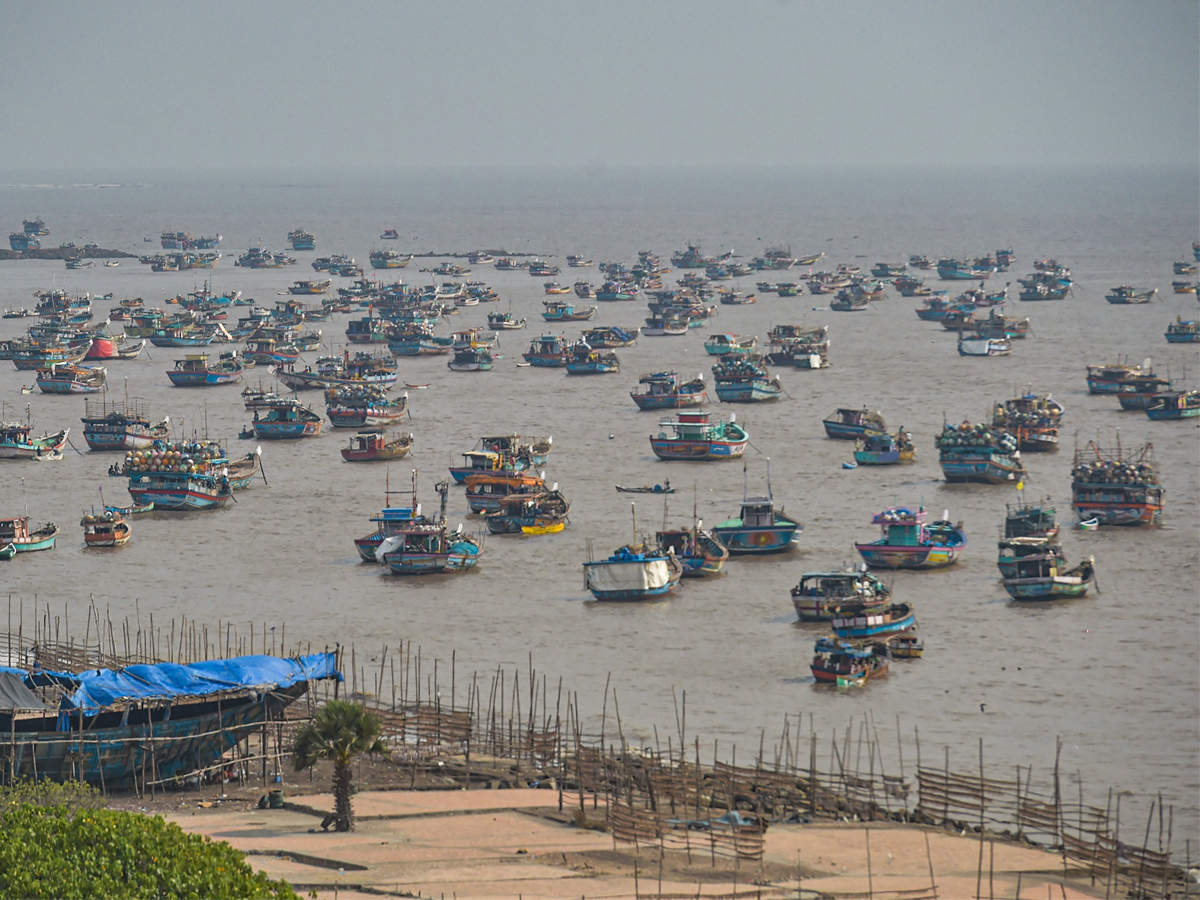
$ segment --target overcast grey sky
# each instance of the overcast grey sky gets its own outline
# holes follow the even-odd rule
[[[1199,0],[913,0],[730,0],[544,2],[236,0],[93,2],[78,0],[9,0],[1,8],[0,168],[42,169],[484,165],[867,164],[1147,163],[1197,165],[1200,101]]]

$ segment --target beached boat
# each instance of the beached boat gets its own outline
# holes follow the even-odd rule
[[[1094,559],[1090,557],[1074,567],[1069,568],[1060,546],[1045,538],[1017,538],[1010,541],[1002,542],[998,564],[1002,574],[1002,582],[1005,589],[1015,601],[1044,601],[1085,596],[1095,580]]]
[[[883,432],[871,432],[857,439],[853,456],[855,463],[863,465],[887,465],[911,462],[915,459],[915,449],[910,435],[901,428],[894,434]]]
[[[397,521],[390,526],[392,533],[381,541],[376,551],[376,558],[385,564],[393,575],[415,575],[468,571],[476,566],[482,551],[479,541],[463,532],[461,525],[452,531],[446,524],[445,507],[448,482],[439,482],[435,487],[441,498],[441,512],[436,520],[413,517],[406,521]]]
[[[830,416],[823,420],[823,425],[828,437],[836,439],[854,440],[872,433],[881,433],[886,431],[886,423],[879,411],[873,411],[864,406],[860,409],[852,408],[838,408]]]
[[[1160,482],[1152,444],[1147,443],[1133,450],[1125,450],[1119,443],[1115,449],[1103,449],[1091,440],[1085,447],[1076,449],[1072,470],[1072,504],[1080,520],[1096,519],[1099,525],[1160,525],[1166,492]]]
[[[350,438],[349,446],[341,449],[341,456],[347,461],[374,461],[399,459],[409,454],[413,445],[414,438],[411,433],[403,434],[398,433],[388,434],[378,431],[366,431],[357,433]]]
[[[59,529],[55,523],[46,523],[35,529],[30,528],[28,515],[16,517],[0,519],[0,547],[13,547],[13,554],[53,549]]]
[[[252,426],[256,439],[295,439],[319,436],[323,425],[323,419],[318,413],[296,400],[285,399],[261,411],[255,410]]]
[[[901,569],[925,569],[945,567],[954,563],[967,540],[961,526],[950,522],[947,517],[926,525],[926,513],[923,506],[915,510],[904,507],[891,507],[875,515],[871,522],[881,527],[881,538],[875,541],[855,544],[855,548],[870,568]]]
[[[84,780],[96,789],[127,791],[143,784],[148,773],[168,783],[189,776],[189,782],[227,767],[229,751],[263,730],[267,722],[281,723],[286,706],[306,693],[310,680],[342,677],[336,668],[337,653],[329,652],[287,659],[258,655],[191,663],[142,663],[115,670],[91,666],[76,673],[55,670],[49,677],[33,655],[27,666],[14,659],[5,680],[6,708],[0,712],[0,722],[13,753],[9,776],[17,781]],[[84,739],[66,740],[65,735],[86,733],[86,752],[82,751]]]
[[[889,659],[886,643],[876,642],[864,645],[824,637],[817,640],[814,647],[814,656],[810,666],[812,674],[817,683],[834,684],[841,686],[855,686],[865,684],[871,679],[883,677],[888,673]]]
[[[781,506],[777,511],[768,484],[768,494],[764,497],[744,497],[738,516],[718,523],[713,530],[718,539],[733,555],[778,553],[793,550],[804,527],[801,523],[786,516]]]
[[[1200,321],[1194,320],[1184,320],[1178,315],[1176,321],[1168,325],[1165,336],[1168,343],[1200,343]]]
[[[40,455],[60,452],[66,443],[70,428],[58,432],[37,437],[32,436],[30,423],[9,422],[0,424],[0,459],[31,459]]]
[[[852,568],[839,571],[805,573],[791,591],[792,602],[800,621],[830,621],[841,607],[852,604],[865,610],[884,608],[891,603],[891,590],[881,580],[867,572]]]
[[[1176,420],[1200,417],[1200,390],[1189,391],[1168,391],[1157,394],[1152,403],[1145,408],[1146,415],[1152,420]]]
[[[599,601],[634,601],[661,596],[670,592],[677,586],[683,573],[683,565],[673,554],[640,546],[622,546],[605,559],[583,562],[585,588]]]
[[[183,359],[175,360],[175,368],[166,372],[173,386],[183,387],[215,386],[236,383],[241,380],[244,366],[234,353],[221,353],[217,362],[210,365],[207,354],[189,354]]]
[[[772,375],[758,361],[759,357],[749,358],[734,354],[722,358],[712,368],[717,396],[721,402],[758,402],[775,400],[783,396],[783,388],[779,377]]]
[[[57,363],[46,369],[37,370],[36,384],[43,393],[54,394],[90,394],[104,392],[107,384],[105,368],[96,366],[90,367],[72,363]]]
[[[92,450],[101,451],[138,450],[149,448],[155,441],[168,437],[169,418],[153,424],[144,412],[143,400],[136,399],[110,403],[106,401],[88,400],[85,405],[85,412],[82,421],[84,438]]]
[[[831,620],[831,626],[837,638],[845,640],[877,639],[913,629],[917,624],[914,611],[909,603],[893,603],[881,607],[848,602],[837,609]]]
[[[685,408],[703,405],[707,396],[702,373],[692,380],[681,383],[678,373],[671,371],[643,374],[639,379],[639,386],[629,394],[639,409],[646,410]]]
[[[1039,395],[1027,390],[1020,395],[995,405],[993,413],[992,427],[1005,431],[1017,438],[1018,449],[1030,451],[1048,451],[1058,449],[1059,429],[1064,408],[1048,394]]]
[[[973,425],[965,421],[959,427],[947,424],[935,439],[935,445],[939,451],[939,460],[946,482],[978,482],[996,484],[1019,481],[1025,474],[1016,437],[1005,431],[996,431],[984,424]]]
[[[1111,304],[1142,304],[1147,303],[1157,294],[1157,288],[1147,289],[1139,289],[1129,285],[1122,285],[1113,288],[1105,295],[1105,299]]]
[[[658,423],[661,427],[671,431],[660,431],[657,436],[650,436],[651,447],[656,456],[665,460],[702,460],[729,459],[742,456],[749,441],[749,433],[736,423],[732,414],[727,422],[711,422],[707,412],[683,412],[675,419]]]
[[[125,544],[132,537],[132,529],[121,514],[107,508],[100,514],[93,513],[83,516],[80,522],[83,532],[85,547],[113,547]]]

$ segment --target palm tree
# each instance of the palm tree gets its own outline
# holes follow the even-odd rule
[[[292,750],[294,767],[298,772],[325,758],[333,762],[333,790],[335,801],[334,823],[336,832],[350,831],[353,827],[351,801],[351,761],[359,753],[386,754],[386,749],[379,739],[381,728],[380,720],[361,705],[348,702],[335,700],[328,702],[317,712],[316,716],[297,733]]]

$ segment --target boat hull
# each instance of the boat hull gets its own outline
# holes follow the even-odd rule
[[[320,434],[322,423],[318,421],[312,422],[280,422],[258,421],[251,424],[256,438],[266,440],[297,439],[316,436]]]
[[[757,527],[749,527],[738,524],[730,526],[720,524],[714,527],[713,531],[731,555],[742,555],[780,553],[791,550],[798,540],[801,529],[795,522],[784,525]]]
[[[241,379],[241,373],[199,372],[201,373],[171,371],[167,374],[173,385],[180,387],[203,387],[238,383]]]
[[[951,483],[969,482],[995,484],[1015,482],[1024,475],[1025,471],[1019,459],[1008,455],[986,450],[975,452],[964,452],[960,451],[952,453],[942,452],[940,462],[945,480]]]
[[[855,544],[856,549],[869,567],[884,569],[927,569],[945,567],[953,564],[957,559],[960,547],[946,545],[942,546],[932,545],[902,546],[871,542]]]
[[[681,460],[697,461],[731,459],[741,457],[744,453],[748,441],[723,441],[683,440],[668,438],[652,438],[650,440],[652,450],[659,459],[676,461]]]
[[[474,568],[478,561],[480,549],[473,541],[457,541],[452,544],[447,552],[417,552],[409,550],[400,550],[386,553],[384,561],[392,574],[405,575],[436,574],[442,572],[462,572]]]
[[[155,510],[169,510],[173,511],[218,508],[227,505],[232,497],[231,486],[220,483],[210,476],[181,476],[165,477],[159,473],[137,473],[130,476],[128,490],[135,504],[139,506],[152,503]]]

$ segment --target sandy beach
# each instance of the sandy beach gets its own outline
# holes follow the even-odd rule
[[[582,825],[569,801],[560,813],[557,792],[542,789],[378,791],[355,794],[356,829],[349,833],[322,832],[319,823],[334,801],[329,793],[286,794],[284,809],[261,809],[250,795],[176,798],[162,814],[188,831],[229,842],[269,876],[287,879],[301,894],[314,890],[319,897],[389,896],[447,898],[803,897],[1002,898],[1103,898],[1104,886],[1064,875],[1062,857],[1058,853],[989,837],[981,843],[979,836],[893,823],[772,824],[765,835],[764,860],[735,866],[733,860],[701,851],[705,838],[699,833],[691,853],[670,849],[660,854],[658,845],[616,844],[603,828],[604,808],[593,811],[590,798]]]

